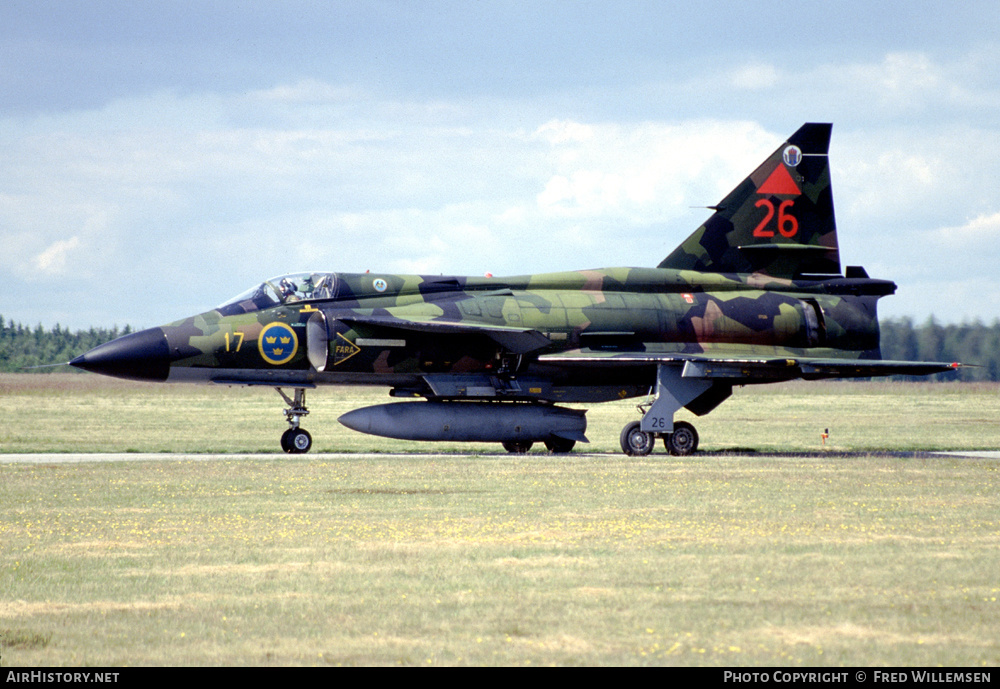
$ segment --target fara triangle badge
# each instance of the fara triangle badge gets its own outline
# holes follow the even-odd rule
[[[337,366],[361,351],[361,347],[349,340],[340,333],[336,333],[340,340],[332,344],[331,352],[333,356],[333,365]]]

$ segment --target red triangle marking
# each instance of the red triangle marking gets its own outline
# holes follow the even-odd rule
[[[777,167],[757,190],[757,194],[768,195],[800,195],[801,191],[798,186],[789,173],[785,165],[779,163]]]

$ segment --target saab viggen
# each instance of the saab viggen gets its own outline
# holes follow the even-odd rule
[[[699,440],[693,425],[673,418],[683,406],[696,415],[706,415],[731,395],[734,386],[792,380],[928,374],[950,370],[959,364],[881,360],[877,300],[896,291],[894,282],[870,278],[861,266],[841,269],[828,160],[831,124],[806,123],[713,208],[714,214],[655,268],[611,268],[505,277],[435,276],[317,272],[291,274],[267,280],[212,310],[166,325],[133,333],[97,347],[71,361],[74,367],[131,380],[275,387],[288,405],[281,447],[288,453],[308,452],[313,439],[299,424],[306,414],[305,391],[321,385],[372,385],[388,387],[390,396],[411,399],[353,410],[338,419],[348,428],[380,436],[413,440],[499,442],[509,452],[522,453],[540,441],[552,452],[569,452],[577,441],[587,442],[585,411],[560,404],[593,403],[647,396],[639,417],[621,430],[621,449],[628,455],[648,455],[659,437],[672,455],[694,453]]]

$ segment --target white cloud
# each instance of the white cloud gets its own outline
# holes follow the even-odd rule
[[[953,248],[966,248],[991,254],[995,259],[997,248],[1000,244],[1000,212],[977,216],[962,225],[939,228],[924,233],[927,239],[942,247]]]
[[[544,215],[575,217],[582,215],[598,215],[622,204],[623,198],[623,187],[625,180],[619,175],[603,173],[596,170],[577,170],[568,177],[561,175],[556,175],[551,178],[542,192],[537,196],[538,204]]]
[[[580,142],[592,140],[595,134],[593,127],[583,124],[567,120],[550,120],[535,130],[534,136],[546,140],[552,144],[563,144],[569,142]]]
[[[647,122],[635,124],[598,124],[586,126],[587,137],[561,137],[554,146],[550,166],[554,171],[535,198],[543,218],[601,218],[623,220],[641,225],[668,221],[683,214],[692,206],[706,206],[717,202],[749,172],[779,141],[753,125],[739,122],[694,122],[679,124]],[[562,130],[583,131],[585,124],[562,123]]]
[[[997,258],[1000,192],[988,181],[1000,175],[1000,135],[995,127],[909,123],[903,128],[869,111],[878,94],[893,93],[899,108],[916,91],[926,104],[947,91],[955,68],[920,53],[899,53],[841,70],[842,65],[780,70],[763,61],[687,76],[702,96],[739,85],[742,99],[757,98],[754,90],[771,89],[767,100],[794,96],[804,101],[775,119],[728,119],[730,110],[708,109],[718,117],[686,119],[665,108],[662,120],[588,116],[571,107],[542,106],[533,101],[391,101],[319,81],[305,80],[250,93],[174,96],[162,93],[118,101],[104,109],[51,119],[4,120],[0,130],[5,188],[0,198],[0,266],[35,290],[46,273],[97,281],[129,276],[163,287],[163,296],[135,294],[124,308],[143,315],[108,317],[106,321],[146,321],[162,311],[165,320],[183,315],[165,299],[201,300],[210,305],[264,277],[300,269],[365,270],[496,275],[618,265],[655,265],[706,218],[705,207],[717,202],[800,124],[798,112],[816,104],[801,85],[808,81],[846,107],[854,99],[855,121],[835,127],[832,151],[833,179],[845,263],[884,267],[886,277],[915,283],[929,270],[962,272],[949,250],[932,263],[913,237],[945,249],[946,239],[977,245],[979,256]],[[206,294],[201,275],[209,275],[214,294]],[[85,284],[72,299],[90,300]],[[822,109],[802,119],[827,119]]]
[[[79,237],[74,236],[66,240],[56,241],[43,251],[34,257],[33,263],[35,268],[50,276],[65,273],[68,254],[80,246]]]
[[[832,163],[846,173],[833,180],[835,194],[840,202],[837,206],[852,214],[876,218],[899,215],[918,208],[943,186],[950,185],[952,166],[948,161],[932,157],[925,152],[897,148],[895,144],[869,138],[869,150],[857,149],[841,155],[839,163]]]
[[[779,83],[779,71],[771,64],[745,64],[733,70],[729,76],[733,87],[738,89],[755,91],[772,88]]]
[[[295,83],[289,84],[280,84],[268,89],[258,90],[248,94],[251,100],[269,101],[280,103],[326,103],[342,101],[357,98],[360,94],[353,88],[335,85],[315,79],[304,79]]]
[[[895,52],[887,54],[882,62],[878,67],[871,71],[870,80],[878,86],[894,94],[916,91],[925,91],[939,87],[943,81],[943,71],[941,67],[933,62],[927,54],[921,53],[903,53]]]
[[[832,61],[796,72],[788,87],[795,93],[801,93],[804,88],[810,88],[811,97],[848,116],[860,117],[868,113],[867,122],[876,124],[889,118],[906,117],[911,120],[900,124],[912,126],[914,117],[936,117],[939,125],[943,112],[983,114],[982,108],[997,108],[997,87],[994,77],[998,56],[994,53],[983,59],[980,52],[953,54],[946,58],[919,51],[892,51],[884,54],[878,59],[863,61]]]

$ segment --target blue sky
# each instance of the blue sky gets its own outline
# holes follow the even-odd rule
[[[515,274],[624,265],[654,266],[700,224],[714,204],[805,120],[834,122],[831,164],[843,261],[899,283],[898,294],[881,301],[882,316],[936,317],[943,322],[1000,318],[1000,183],[1000,14],[993,3],[769,2],[754,3],[586,2],[55,2],[8,0],[0,8],[0,159],[0,315],[29,325],[152,327],[211,307],[266,277],[301,270]]]

